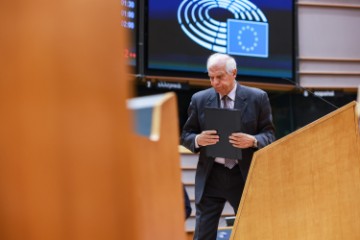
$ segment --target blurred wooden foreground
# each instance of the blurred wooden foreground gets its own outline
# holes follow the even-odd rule
[[[161,135],[158,141],[152,142],[133,133],[131,113],[126,109],[126,99],[132,95],[123,57],[123,51],[126,38],[120,27],[120,2],[98,0],[84,1],[74,0],[56,1],[26,0],[0,2],[0,24],[2,33],[0,39],[0,210],[0,240],[83,239],[161,239],[185,239],[182,194],[179,164],[177,122],[162,120],[177,119],[175,110],[176,100],[173,96],[163,103],[158,119],[164,123],[158,130]],[[159,190],[169,195],[168,201],[160,200]],[[166,161],[165,166],[159,164]]]

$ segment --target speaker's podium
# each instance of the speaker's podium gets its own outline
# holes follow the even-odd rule
[[[317,240],[324,239],[328,240],[337,239],[356,240],[360,239],[360,172],[358,120],[356,103],[352,102],[333,112],[258,151],[254,156],[235,222],[230,239],[253,240],[277,240],[281,239],[292,240]]]

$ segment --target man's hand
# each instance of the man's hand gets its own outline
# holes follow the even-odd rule
[[[249,148],[254,146],[255,138],[254,136],[248,134],[242,133],[232,133],[229,137],[229,142],[235,147],[245,149],[245,148]]]
[[[201,132],[202,133],[197,136],[197,142],[199,146],[203,146],[212,145],[216,144],[219,140],[219,135],[217,135],[217,131],[215,130],[208,130]]]

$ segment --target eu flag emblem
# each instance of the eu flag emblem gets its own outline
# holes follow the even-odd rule
[[[268,58],[268,23],[264,22],[246,21],[242,20],[228,19],[227,22],[227,50],[228,54],[244,56],[259,57]]]

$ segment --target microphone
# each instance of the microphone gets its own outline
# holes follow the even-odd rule
[[[292,80],[287,78],[283,78],[281,79],[286,80],[292,83],[293,85],[294,83],[295,88],[304,91],[304,93],[308,92],[309,93],[313,96],[318,98],[329,105],[336,109],[340,108],[339,107],[332,103],[320,96],[316,94],[308,89],[301,86],[299,84]]]

